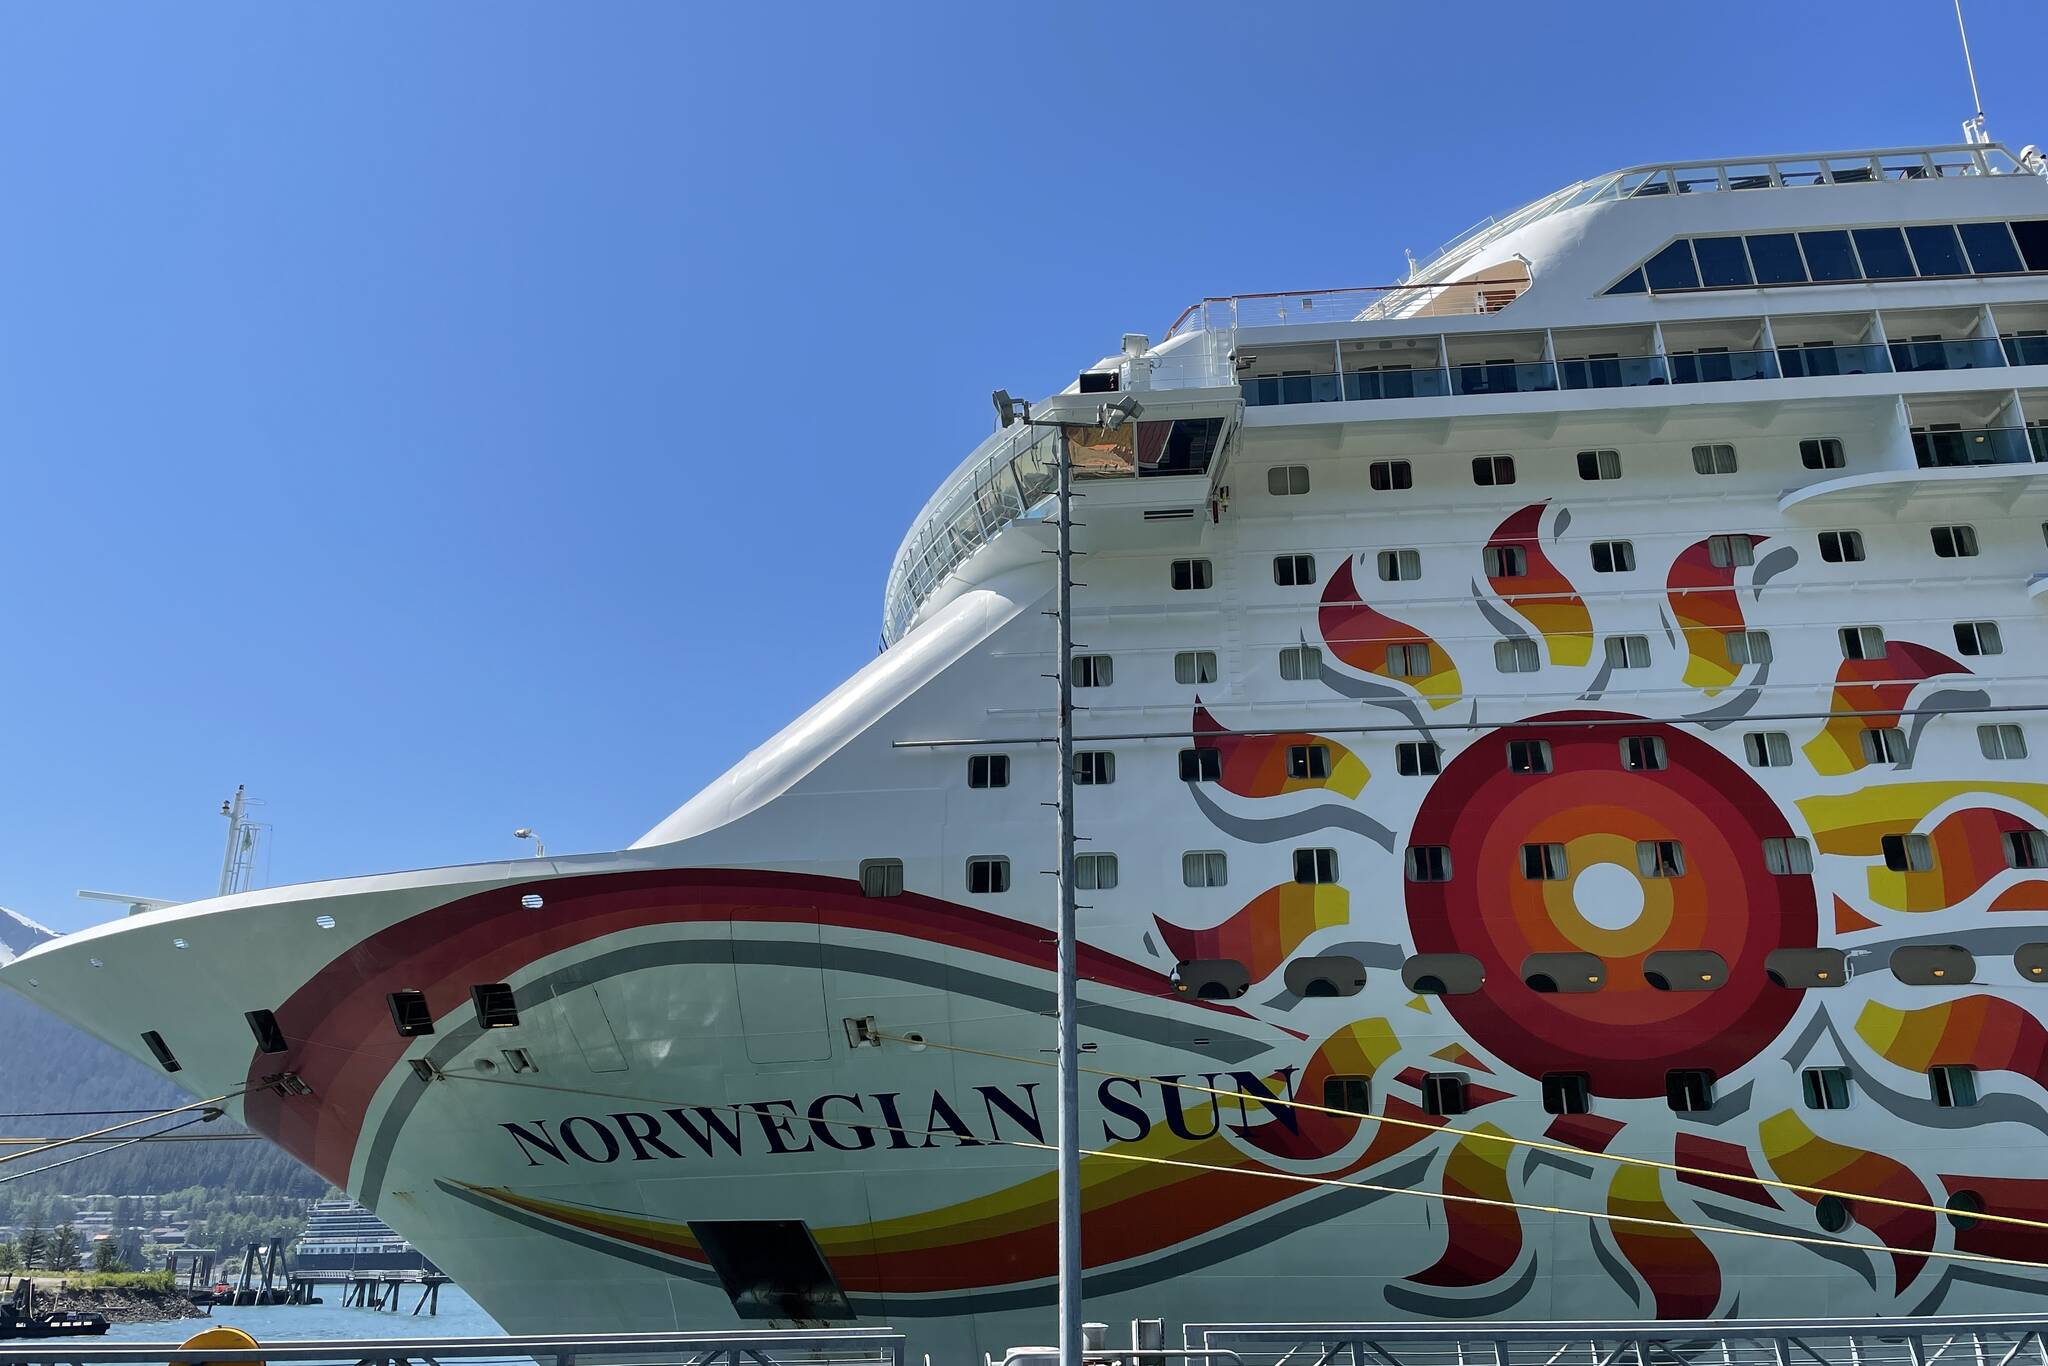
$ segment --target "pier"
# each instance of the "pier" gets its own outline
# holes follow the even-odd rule
[[[438,1314],[438,1291],[451,1280],[443,1273],[421,1271],[336,1271],[296,1271],[289,1274],[283,1298],[265,1302],[292,1304],[325,1303],[325,1298],[315,1293],[322,1286],[337,1286],[341,1306],[399,1313],[402,1291],[411,1286],[421,1291],[410,1312],[413,1316]]]

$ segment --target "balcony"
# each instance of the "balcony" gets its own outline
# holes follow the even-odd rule
[[[1561,387],[1570,390],[1644,387],[1669,384],[1670,372],[1664,356],[1646,355],[1642,356],[1589,358],[1562,360],[1556,363]]]
[[[1881,345],[1856,344],[1852,345],[1807,345],[1780,347],[1777,354],[1783,378],[1800,378],[1889,373],[1893,368],[1888,348]]]
[[[1458,395],[1474,395],[1541,392],[1555,391],[1559,387],[1556,367],[1550,362],[1494,362],[1458,364],[1450,370],[1451,392]]]
[[[2015,366],[2026,365],[2048,365],[2048,334],[2006,336],[2002,340],[2003,350],[2008,364]]]
[[[1889,347],[1893,368],[1900,372],[1945,371],[2004,367],[2007,363],[2006,352],[1997,339],[1971,339],[1892,342]]]
[[[1777,353],[1773,350],[1730,350],[1673,354],[1666,358],[1673,384],[1683,384],[1781,378]]]
[[[1992,427],[1975,429],[1920,430],[1912,431],[1912,442],[1917,463],[1921,468],[1953,468],[2005,464],[2025,464],[2048,458],[2048,445],[2041,430],[2022,427]]]

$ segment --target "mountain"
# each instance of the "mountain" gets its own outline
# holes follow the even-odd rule
[[[0,1131],[13,1135],[77,1133],[127,1117],[118,1115],[50,1113],[92,1111],[97,1107],[168,1109],[191,1099],[160,1074],[49,1013],[17,993],[0,988]],[[141,1143],[76,1162],[21,1183],[39,1190],[125,1194],[158,1193],[195,1185],[221,1187],[244,1193],[318,1196],[327,1183],[267,1142]],[[55,932],[18,912],[0,906],[0,964],[55,936]],[[86,1151],[82,1146],[28,1161],[31,1167]],[[205,1133],[240,1131],[225,1118],[202,1127]]]

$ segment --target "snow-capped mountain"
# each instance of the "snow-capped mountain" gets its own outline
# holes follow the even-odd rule
[[[0,965],[11,961],[20,954],[48,940],[58,937],[56,932],[26,916],[7,907],[0,906]]]

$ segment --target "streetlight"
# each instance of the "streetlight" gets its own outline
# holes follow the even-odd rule
[[[1014,399],[1000,388],[990,395],[1004,429],[1017,423],[1057,428],[1057,593],[1056,602],[1058,703],[1056,712],[1058,885],[1057,944],[1057,1141],[1058,1253],[1057,1257],[1060,1366],[1082,1366],[1082,1269],[1079,1152],[1079,1084],[1077,1014],[1077,953],[1073,795],[1071,537],[1072,487],[1067,421],[1032,418],[1028,401]],[[1096,426],[1111,433],[1141,415],[1142,404],[1127,395],[1098,407]]]
[[[543,842],[533,829],[526,827],[521,827],[513,832],[514,838],[522,840],[532,840],[534,844],[534,857],[539,858],[545,857],[545,850]]]

